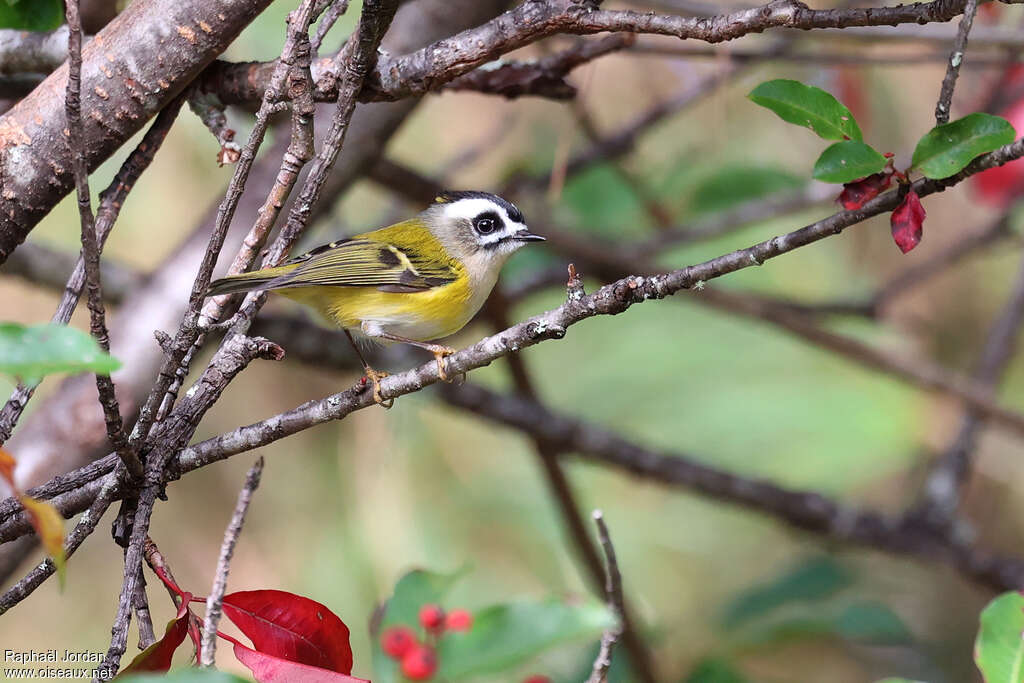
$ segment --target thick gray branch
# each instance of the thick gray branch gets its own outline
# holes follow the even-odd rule
[[[270,0],[135,0],[83,48],[82,83],[83,138],[88,169],[95,169],[163,107],[231,42],[245,26],[269,4]],[[61,112],[68,75],[66,64],[51,74],[44,83],[0,118],[0,264],[25,238],[30,230],[72,187],[71,161]],[[160,59],[153,59],[154,46],[159,46]]]

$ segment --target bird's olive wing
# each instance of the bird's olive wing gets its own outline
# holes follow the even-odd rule
[[[385,291],[419,291],[448,284],[457,278],[449,264],[428,257],[410,248],[401,248],[386,242],[356,238],[322,246],[298,257],[288,263],[298,266],[272,283],[273,288],[312,286],[351,286],[378,287]]]

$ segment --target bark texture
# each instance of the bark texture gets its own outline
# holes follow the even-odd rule
[[[267,6],[271,0],[136,0],[83,47],[82,88],[83,139],[88,169],[93,170],[119,148],[226,48],[241,30]],[[69,68],[65,64],[52,73],[41,85],[0,118],[0,265],[36,224],[74,185],[63,109]]]

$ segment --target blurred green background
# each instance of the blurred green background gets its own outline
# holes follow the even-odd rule
[[[450,594],[449,605],[473,609],[519,597],[582,596],[588,591],[528,439],[446,407],[429,390],[399,399],[392,410],[368,409],[260,449],[268,463],[232,566],[229,589],[279,588],[306,595],[329,605],[352,629],[357,676],[372,677],[368,617],[408,568],[471,569]],[[860,683],[896,675],[937,682],[974,680],[971,650],[979,609],[992,595],[943,566],[831,543],[758,515],[571,459],[567,471],[585,509],[603,508],[614,538],[626,586],[665,681],[749,680]],[[913,500],[929,456],[947,443],[958,425],[958,408],[786,336],[770,326],[716,313],[681,295],[635,307],[622,316],[592,319],[572,328],[565,340],[542,344],[523,353],[546,402],[653,447],[687,454],[717,467],[895,512]],[[681,224],[720,211],[769,176],[769,188],[806,178],[823,142],[749,102],[744,94],[768,77],[794,78],[824,87],[852,106],[868,141],[906,165],[915,140],[930,127],[944,65],[822,67],[810,61],[773,63],[751,69],[689,110],[654,127],[623,163]],[[430,95],[389,145],[390,155],[430,175],[479,141],[492,140],[490,149],[453,178],[456,187],[494,190],[516,169],[548,171],[561,151],[587,146],[565,103],[459,94]],[[893,246],[885,217],[708,286],[779,293],[811,301],[855,298],[996,217],[964,187],[925,199],[928,216],[923,244],[905,257]],[[1018,248],[1004,245],[968,261],[894,303],[882,325],[843,321],[838,328],[892,351],[930,358],[958,371],[969,371],[988,322],[1000,307],[1017,268]],[[232,171],[215,165],[216,141],[187,111],[128,201],[104,254],[146,270],[158,265],[218,197]],[[121,553],[108,538],[107,521],[71,562],[64,594],[51,581],[0,622],[0,645],[14,649],[106,649],[120,582]],[[169,486],[170,501],[157,506],[152,532],[184,588],[205,595],[238,488],[255,452],[204,469]],[[582,103],[602,131],[614,131],[640,112],[727,65],[716,59],[673,60],[625,53],[604,58],[573,73]],[[357,377],[287,362],[255,364],[234,381],[196,435],[206,438],[348,387]],[[651,218],[611,166],[599,166],[571,180],[562,192],[522,199],[527,218],[545,203],[564,229],[628,240],[652,234]],[[985,541],[996,547],[1019,548],[1021,487],[1018,441],[996,430],[986,432],[966,504]],[[309,237],[308,247],[418,210],[364,180],[348,193]],[[835,210],[825,204],[661,255],[661,263],[681,267],[801,226]],[[597,639],[573,642],[487,680],[514,681],[534,672],[571,682],[591,660]],[[272,59],[280,52],[285,14],[297,3],[276,2],[236,41],[228,59]],[[30,323],[47,321],[57,296],[12,278],[0,278],[0,318]],[[75,250],[79,229],[74,202],[67,199],[32,233],[32,241]],[[971,68],[969,58],[955,101],[960,114],[980,108],[997,71]],[[539,249],[509,264],[506,283],[564,259]],[[517,319],[557,306],[565,292],[551,291],[529,297],[513,310]],[[1024,368],[1016,362],[1002,394],[1007,405],[1024,406]],[[503,362],[471,373],[470,380],[498,388],[511,385]],[[915,47],[842,43],[831,48],[856,54],[921,50]],[[156,623],[174,612],[150,576]],[[123,152],[93,175],[93,189],[103,188],[123,157]],[[464,345],[489,332],[481,323],[460,332],[453,345]],[[229,118],[243,139],[252,121],[234,110]],[[341,42],[359,8],[354,2],[331,45]],[[228,670],[245,672],[224,650],[219,661]],[[743,46],[764,45],[766,37],[753,36]],[[717,176],[721,198],[705,184]],[[267,310],[293,310],[274,299]],[[87,329],[81,309],[73,323]]]

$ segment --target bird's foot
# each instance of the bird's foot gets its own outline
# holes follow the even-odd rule
[[[429,349],[433,354],[437,365],[439,378],[443,381],[448,382],[454,381],[447,372],[447,366],[446,357],[456,352],[453,348],[441,345],[432,345]]]
[[[386,409],[390,409],[394,402],[394,398],[384,400],[381,393],[380,380],[388,376],[388,372],[375,370],[367,365],[365,368],[366,378],[373,384],[373,399],[377,404]]]

